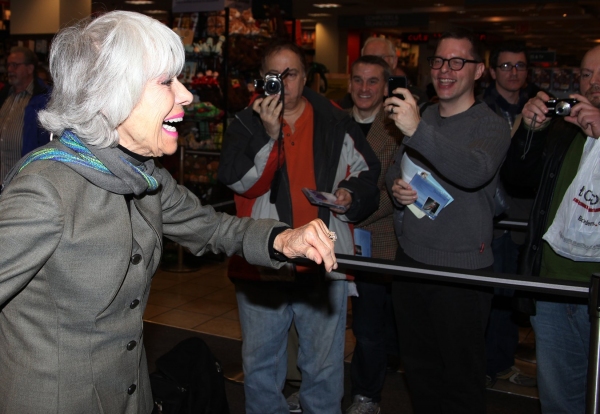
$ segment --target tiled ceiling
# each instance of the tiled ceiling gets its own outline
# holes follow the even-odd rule
[[[293,4],[293,17],[299,19],[310,19],[309,24],[327,19],[335,19],[339,22],[346,25],[369,16],[380,22],[387,16],[398,16],[402,26],[363,30],[386,32],[398,35],[403,32],[439,32],[454,26],[466,27],[483,34],[493,41],[511,39],[525,40],[529,49],[554,51],[565,61],[571,64],[580,60],[587,49],[600,44],[600,1],[596,0],[575,1],[571,0],[552,1],[532,0],[517,1],[489,0],[330,0],[342,6],[334,9],[315,8],[314,3],[325,3],[325,0],[295,0]],[[172,0],[154,0],[154,4],[141,6],[126,4],[124,0],[107,0],[102,2],[105,9],[115,8],[141,11],[150,9],[155,10],[171,10]],[[310,17],[314,13],[329,13],[329,17]],[[263,2],[281,4],[285,2],[274,0],[263,0]]]

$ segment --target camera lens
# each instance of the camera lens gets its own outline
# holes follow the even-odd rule
[[[567,116],[569,115],[571,110],[571,106],[569,102],[560,101],[562,102],[557,103],[555,110],[555,114],[562,116]]]
[[[265,93],[269,95],[278,94],[281,90],[281,84],[279,80],[275,79],[270,79],[265,82],[264,89]]]

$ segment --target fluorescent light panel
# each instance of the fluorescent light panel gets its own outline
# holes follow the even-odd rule
[[[339,4],[331,3],[316,3],[318,4],[313,4],[314,7],[321,8],[338,8],[343,7]]]

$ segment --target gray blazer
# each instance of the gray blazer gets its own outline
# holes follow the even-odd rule
[[[0,414],[151,413],[152,404],[143,339],[142,318],[149,294],[151,279],[160,261],[163,235],[189,248],[192,253],[199,255],[206,251],[240,254],[255,264],[275,267],[282,263],[270,260],[267,243],[272,228],[283,224],[272,220],[241,219],[218,213],[208,206],[202,206],[197,198],[173,179],[164,169],[156,167],[152,175],[162,184],[157,192],[132,199],[129,210],[125,197],[102,189],[92,184],[66,165],[51,161],[35,161],[16,176],[0,199]]]

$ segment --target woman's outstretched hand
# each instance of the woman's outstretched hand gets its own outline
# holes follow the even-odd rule
[[[335,233],[329,231],[325,224],[319,219],[315,219],[305,225],[295,229],[288,229],[276,236],[273,247],[275,250],[289,258],[305,257],[313,261],[318,264],[323,264],[326,271],[330,272],[338,267],[334,251],[334,247]]]

